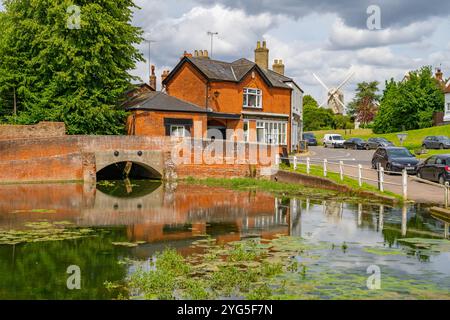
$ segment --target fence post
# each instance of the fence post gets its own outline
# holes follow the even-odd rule
[[[379,171],[379,190],[382,192],[384,192],[384,168],[380,166]]]
[[[306,167],[307,173],[308,174],[310,174],[310,159],[309,156],[306,160],[306,166],[307,168]]]
[[[406,170],[403,170],[402,173],[402,179],[403,195],[403,199],[406,200],[408,199],[408,175]]]
[[[362,178],[362,166],[360,163],[358,166],[358,177],[359,187],[362,187],[363,183]]]
[[[278,154],[276,154],[275,159],[275,165],[278,166],[280,165],[280,155]]]
[[[450,203],[449,204],[450,200],[450,189],[447,185],[444,190],[445,190],[445,208],[448,208]]]
[[[324,177],[327,177],[327,161],[328,163],[327,159],[324,159],[323,164],[323,171]]]
[[[343,165],[344,165],[343,161],[340,161],[339,166],[340,164],[340,178],[342,182],[344,179],[344,170]]]
[[[294,170],[297,170],[297,158],[298,157],[294,156],[293,161]]]

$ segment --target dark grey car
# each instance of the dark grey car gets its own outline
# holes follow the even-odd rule
[[[394,144],[390,141],[384,138],[370,138],[369,140],[368,138],[367,144],[370,149],[376,149],[380,147],[385,147],[394,146]]]
[[[446,136],[429,136],[424,139],[422,146],[425,149],[450,149],[450,138]]]
[[[372,161],[372,168],[376,169],[380,166],[384,168],[387,172],[401,172],[405,170],[410,174],[416,174],[419,161],[408,149],[401,147],[380,147],[374,154]]]

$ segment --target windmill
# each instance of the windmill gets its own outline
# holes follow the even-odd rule
[[[321,107],[327,106],[330,109],[336,114],[344,114],[345,107],[344,100],[344,96],[341,90],[348,82],[353,76],[355,72],[351,72],[347,78],[336,88],[330,88],[324,84],[324,83],[317,75],[313,73],[313,75],[316,79],[327,91],[328,96],[327,97],[327,101],[322,103],[320,106]]]

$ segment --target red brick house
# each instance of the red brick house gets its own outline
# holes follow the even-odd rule
[[[272,71],[268,68],[269,62],[269,51],[264,43],[258,42],[255,52],[255,62],[244,59],[240,59],[233,62],[227,62],[209,59],[207,51],[196,51],[194,55],[185,53],[179,62],[171,72],[164,71],[162,84],[167,96],[162,93],[158,96],[159,103],[167,102],[169,104],[177,102],[178,109],[155,107],[155,100],[151,100],[146,103],[135,103],[127,109],[133,112],[129,122],[129,132],[136,134],[174,134],[166,129],[166,119],[172,119],[179,116],[186,120],[188,114],[192,120],[198,120],[204,122],[203,135],[207,130],[215,129],[213,133],[208,131],[208,137],[224,139],[230,138],[227,134],[227,129],[242,129],[242,140],[249,142],[255,142],[282,146],[289,150],[299,141],[303,91],[292,79],[284,75],[284,66],[281,60],[275,60]],[[152,112],[143,112],[143,104],[152,107]],[[142,99],[147,99],[153,95],[144,95]],[[186,131],[190,130],[188,125]]]

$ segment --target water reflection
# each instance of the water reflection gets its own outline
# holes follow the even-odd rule
[[[185,255],[201,252],[201,248],[192,246],[193,241],[205,236],[213,237],[219,244],[253,237],[273,238],[279,235],[290,235],[318,242],[328,242],[339,245],[345,242],[359,248],[379,246],[400,246],[397,240],[405,237],[448,238],[449,221],[434,217],[424,208],[417,206],[397,207],[349,202],[311,200],[306,198],[278,198],[263,192],[241,192],[217,188],[179,184],[164,185],[158,182],[146,181],[103,183],[97,187],[74,184],[16,185],[0,186],[0,230],[26,229],[26,223],[44,221],[68,221],[77,226],[94,228],[99,232],[97,237],[68,241],[26,244],[11,246],[0,246],[0,288],[0,298],[87,299],[91,298],[108,299],[112,297],[104,288],[103,282],[124,279],[131,270],[117,262],[126,257],[146,260],[169,245]],[[438,270],[449,277],[448,262],[449,254],[420,253],[419,259],[390,262],[412,273],[422,268],[418,263],[427,262],[427,270]],[[71,264],[79,265],[83,271],[94,275],[83,282],[83,291],[71,292],[65,288],[66,267]],[[341,257],[335,264],[339,266],[374,262],[359,252],[353,256]],[[112,242],[134,242],[139,241],[147,243],[134,248],[113,247]],[[327,256],[323,263],[331,264]]]

